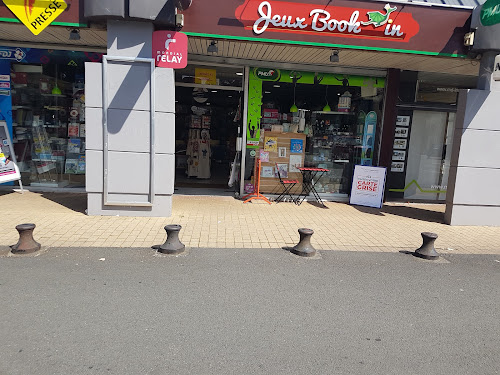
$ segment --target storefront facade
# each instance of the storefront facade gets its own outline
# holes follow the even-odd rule
[[[22,64],[34,63],[39,66],[29,73],[26,89],[18,86],[10,98],[12,123],[17,157],[24,171],[23,181],[33,186],[86,187],[89,197],[89,214],[169,216],[173,189],[198,188],[199,194],[212,187],[241,196],[250,191],[255,180],[256,157],[261,160],[261,192],[269,194],[276,193],[280,177],[301,179],[297,166],[313,166],[330,170],[316,186],[324,199],[345,201],[349,197],[354,166],[358,164],[387,167],[386,199],[445,201],[447,197],[459,89],[476,87],[480,61],[467,55],[469,48],[464,45],[464,36],[470,29],[472,8],[400,2],[362,1],[284,1],[241,0],[232,2],[195,0],[177,3],[179,15],[172,21],[147,21],[136,8],[120,8],[120,1],[104,10],[90,0],[85,19],[83,15],[83,2],[78,2],[80,35],[105,31],[108,43],[78,48],[80,56],[72,58],[71,46],[59,45],[65,60],[57,64],[27,59]],[[144,59],[151,59],[151,39],[154,29],[180,29],[189,36],[188,66],[180,70],[144,68]],[[121,98],[111,97],[105,110],[101,95],[109,88],[112,96],[121,94],[112,87],[121,83],[131,89]],[[46,136],[25,136],[32,142],[22,150],[24,126],[32,135],[36,119],[45,129]],[[20,105],[28,90],[39,93],[42,100],[29,99],[32,115]],[[107,86],[102,85],[103,64],[110,69],[108,77],[117,81]],[[9,62],[12,84],[18,79],[16,63]],[[103,112],[112,123],[110,131],[102,132]],[[129,169],[141,171],[138,178],[126,177]],[[119,59],[103,63],[100,52]],[[144,132],[127,123],[144,123]],[[34,53],[43,56],[55,53],[48,49]],[[82,102],[81,85],[84,81],[87,89]],[[37,145],[34,138],[43,140],[49,146]],[[144,140],[134,142],[147,132]]]
[[[286,178],[301,179],[297,166],[326,168],[330,170],[316,186],[322,197],[329,200],[347,200],[350,192],[354,165],[359,164],[386,167],[388,172],[386,198],[445,201],[458,89],[476,87],[477,64],[466,57],[467,50],[463,42],[465,32],[469,30],[471,9],[396,3],[390,6],[377,1],[361,2],[336,2],[334,6],[310,1],[291,2],[250,0],[226,4],[196,2],[184,13],[186,21],[183,31],[191,37],[190,58],[203,63],[234,64],[246,69],[245,79],[247,89],[246,132],[240,134],[246,147],[241,154],[240,194],[248,193],[253,187],[255,158],[261,158],[261,191],[270,194],[280,188],[277,170]],[[302,144],[299,153],[292,152],[292,144]],[[422,143],[430,139],[437,140],[432,144]],[[443,22],[428,22],[437,18]]]

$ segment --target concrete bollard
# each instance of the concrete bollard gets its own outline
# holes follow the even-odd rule
[[[166,254],[177,254],[182,253],[185,249],[185,245],[181,243],[179,237],[179,233],[181,229],[181,225],[177,225],[167,225],[163,228],[167,231],[167,238],[164,244],[160,245],[152,246],[160,252]]]
[[[311,257],[315,255],[316,251],[310,243],[312,235],[315,232],[311,229],[305,228],[299,228],[298,231],[300,235],[300,239],[299,243],[290,249],[291,252],[297,255],[305,257]]]
[[[11,246],[11,252],[15,254],[29,254],[37,251],[41,249],[41,244],[35,241],[33,237],[33,232],[36,226],[37,225],[30,223],[25,224],[20,224],[15,227],[19,234],[19,239],[17,244]]]
[[[438,236],[437,234],[430,232],[422,232],[421,234],[423,239],[423,243],[421,247],[414,252],[414,255],[421,258],[431,260],[437,260],[439,257],[439,253],[437,253],[434,247],[434,243]]]

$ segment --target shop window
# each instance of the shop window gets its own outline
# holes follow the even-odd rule
[[[355,164],[370,165],[377,165],[378,143],[380,129],[382,101],[385,82],[383,78],[341,75],[322,73],[290,71],[258,68],[253,68],[250,73],[249,90],[246,169],[245,173],[246,185],[249,191],[255,178],[255,158],[261,158],[261,192],[272,193],[279,189],[278,168],[282,177],[301,180],[302,176],[297,168],[301,166],[323,168],[330,170],[316,183],[316,190],[323,195],[346,197],[350,192]],[[297,184],[295,193],[302,185]]]
[[[30,186],[64,187],[68,186],[83,187],[85,183],[85,106],[83,62],[70,58],[72,64],[60,64],[56,63],[40,65],[22,64],[11,64],[13,142],[23,183]]]

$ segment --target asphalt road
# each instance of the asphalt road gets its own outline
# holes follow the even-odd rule
[[[66,374],[385,374],[454,374],[500,374],[500,256],[448,256],[446,261],[437,263],[418,259],[406,254],[322,252],[320,260],[299,258],[283,250],[248,250],[193,249],[183,256],[158,256],[150,249],[51,249],[36,257],[0,257],[0,375]]]

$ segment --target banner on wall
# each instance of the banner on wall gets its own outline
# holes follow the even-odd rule
[[[386,172],[386,168],[380,167],[375,167],[356,165],[355,167],[353,180],[350,199],[350,204],[377,208],[382,208],[385,186]]]

